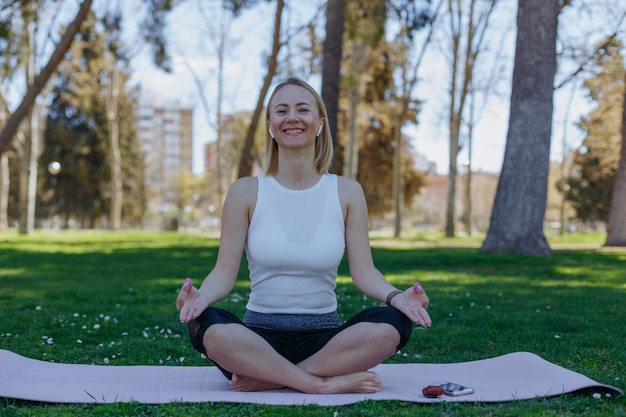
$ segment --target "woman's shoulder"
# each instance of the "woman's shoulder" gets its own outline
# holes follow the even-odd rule
[[[347,194],[358,193],[363,193],[361,185],[355,180],[348,177],[337,175],[337,182],[340,194],[349,193]]]
[[[355,204],[362,204],[364,201],[364,192],[361,185],[355,180],[347,177],[337,175],[337,181],[338,193],[342,202],[350,205]]]
[[[253,202],[256,198],[257,191],[258,185],[258,181],[256,177],[242,177],[233,182],[230,187],[228,193],[228,197],[232,199],[236,199],[237,201],[246,200],[251,198]]]
[[[243,177],[238,179],[234,182],[231,185],[231,189],[240,190],[245,190],[256,189],[257,187],[258,181],[257,177],[253,177],[247,176],[249,177]]]

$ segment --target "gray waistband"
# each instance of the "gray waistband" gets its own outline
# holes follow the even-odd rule
[[[340,326],[340,320],[337,311],[329,313],[317,315],[311,314],[267,314],[246,310],[243,321],[250,326],[274,330],[307,330],[335,328]]]

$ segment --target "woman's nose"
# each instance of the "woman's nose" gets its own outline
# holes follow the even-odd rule
[[[287,113],[287,120],[296,120],[298,117],[297,111],[295,110],[289,110]]]

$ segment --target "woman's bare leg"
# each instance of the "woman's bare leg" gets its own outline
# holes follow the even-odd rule
[[[243,326],[237,324],[213,325],[206,332],[203,340],[209,356],[234,374],[230,384],[232,390],[239,391],[256,391],[281,388],[286,386],[308,393],[346,393],[350,392],[369,393],[378,391],[382,384],[377,375],[367,371],[395,352],[395,348],[399,342],[399,335],[391,325],[378,323],[359,323],[343,331],[334,337],[322,350],[298,365],[293,364],[281,356],[261,337]]]
[[[324,376],[330,376],[340,374],[347,374],[367,370],[376,366],[395,353],[401,337],[398,332],[392,325],[385,323],[376,323],[364,322],[350,326],[335,336],[318,352],[297,365],[313,375]]]
[[[364,370],[350,373],[319,376],[311,373],[299,366],[293,364],[279,354],[260,336],[240,324],[215,324],[206,331],[203,340],[208,355],[226,369],[234,374],[231,384],[231,389],[239,391],[254,391],[281,388],[286,386],[307,393],[372,393],[380,390],[381,382],[378,376]]]

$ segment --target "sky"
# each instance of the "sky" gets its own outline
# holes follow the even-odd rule
[[[217,81],[217,61],[215,57],[215,34],[209,34],[204,23],[200,19],[196,0],[187,0],[171,14],[168,30],[172,37],[173,73],[167,74],[152,65],[149,51],[144,49],[135,53],[132,64],[135,70],[132,81],[166,101],[174,101],[194,108],[194,173],[203,172],[203,148],[206,143],[215,139],[215,116]],[[472,167],[473,171],[500,172],[506,140],[512,64],[514,57],[516,0],[504,0],[494,16],[494,23],[497,27],[487,43],[487,47],[501,52],[502,58],[498,61],[487,61],[476,74],[476,79],[498,86],[499,94],[491,93],[486,100],[477,96],[472,150]],[[265,69],[263,58],[268,53],[273,26],[274,5],[261,2],[252,10],[231,21],[229,46],[226,51],[223,112],[251,111],[255,106]],[[443,52],[446,44],[444,39],[438,39],[428,51],[420,68],[420,81],[414,95],[423,101],[418,126],[406,126],[404,133],[410,137],[415,150],[436,164],[438,174],[448,173],[447,82],[446,75],[448,71]],[[574,125],[591,107],[579,85],[571,83],[555,92],[551,160],[563,160],[563,149],[571,150],[581,143],[584,134]],[[285,10],[285,23],[294,28],[314,16],[321,0],[299,3],[296,11]],[[193,73],[203,86],[210,112],[208,117],[204,111]],[[228,15],[220,15],[217,8],[213,12],[212,27],[217,30],[215,22],[229,22]],[[135,0],[124,3],[131,13],[138,13],[140,9]],[[465,146],[458,158],[460,170],[469,157]],[[586,17],[574,13],[561,18],[561,23]],[[136,36],[137,24],[126,28],[129,40]],[[306,78],[319,92],[320,76]],[[568,68],[564,67],[554,83],[562,79]],[[486,81],[493,73],[497,74],[497,81]],[[323,14],[317,15],[323,28]],[[604,19],[603,25],[610,26]]]

